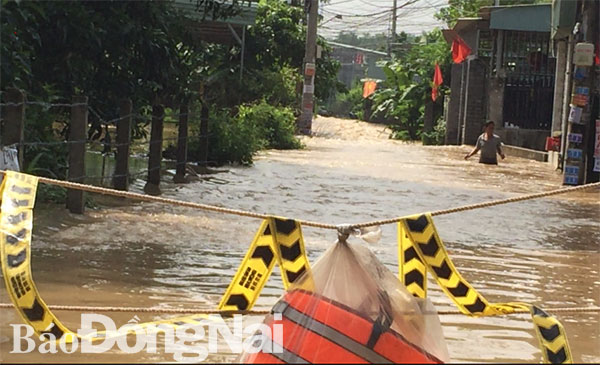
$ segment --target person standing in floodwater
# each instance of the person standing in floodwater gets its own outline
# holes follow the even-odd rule
[[[484,133],[478,137],[475,148],[463,158],[466,160],[481,150],[479,162],[486,164],[498,164],[497,157],[498,153],[502,159],[506,159],[502,149],[502,143],[500,137],[494,133],[494,129],[495,125],[493,121],[486,121],[484,128]]]

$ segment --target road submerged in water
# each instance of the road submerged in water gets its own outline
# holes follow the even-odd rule
[[[547,164],[508,156],[499,166],[479,165],[475,157],[467,162],[463,158],[470,146],[427,146],[390,140],[384,126],[320,116],[313,124],[314,137],[303,138],[306,149],[289,151],[267,151],[258,155],[253,167],[231,167],[226,171],[186,185],[175,185],[165,176],[164,196],[184,200],[288,217],[336,224],[362,222],[448,208],[559,188],[562,177]],[[103,210],[90,210],[83,216],[69,215],[62,207],[40,206],[36,207],[31,264],[38,288],[47,304],[214,309],[241,261],[261,221],[257,220],[152,203],[133,203],[112,199],[102,199]],[[598,189],[441,216],[434,219],[439,232],[460,272],[491,302],[524,301],[546,308],[600,306],[600,197]],[[541,357],[528,315],[480,318],[453,315],[440,317],[452,362],[539,362]],[[21,323],[15,310],[0,309],[0,362],[171,362],[172,354],[123,354],[116,350],[102,355],[74,355],[12,354],[12,324]],[[600,362],[600,315],[596,313],[558,314],[567,331],[575,362]],[[382,226],[382,240],[370,247],[391,271],[397,272],[396,226]],[[337,238],[334,231],[303,227],[309,259],[314,262]],[[276,268],[254,309],[269,309],[282,293],[282,284]],[[428,295],[439,310],[452,310],[453,306],[430,277]],[[149,314],[110,313],[119,326],[135,317],[142,322],[170,317]],[[55,312],[70,329],[79,327],[79,313]],[[226,352],[208,356],[211,362],[232,362],[237,356]],[[144,182],[137,180],[131,189],[140,192]],[[10,302],[7,293],[1,292],[0,302]]]

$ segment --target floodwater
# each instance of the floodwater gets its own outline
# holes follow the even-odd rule
[[[339,224],[360,222],[424,212],[558,188],[562,178],[546,164],[508,156],[499,166],[480,166],[475,160],[463,161],[469,147],[428,147],[388,140],[384,127],[320,117],[313,127],[318,137],[304,139],[307,149],[294,151],[269,151],[259,155],[254,166],[234,168],[193,183],[175,186],[165,177],[164,196],[185,200],[308,220]],[[235,271],[260,224],[260,220],[150,203],[133,203],[102,198],[103,210],[88,210],[85,216],[72,216],[60,207],[36,207],[32,249],[34,278],[43,297],[48,304],[214,309]],[[434,223],[461,273],[491,302],[524,301],[546,308],[600,306],[600,195],[598,189],[437,217]],[[458,315],[440,316],[452,362],[539,362],[541,358],[528,314],[476,319]],[[172,354],[124,354],[116,350],[100,355],[74,355],[11,354],[13,333],[10,324],[21,323],[14,309],[0,309],[0,362],[128,362],[173,361]],[[557,314],[565,327],[576,362],[600,362],[600,317],[598,313]],[[396,226],[382,226],[382,241],[370,247],[391,270],[397,272]],[[303,227],[309,259],[313,262],[337,239],[334,231]],[[282,293],[282,284],[276,268],[255,308],[268,309]],[[141,322],[170,317],[141,313],[106,313],[120,326],[134,317]],[[429,295],[439,311],[455,309],[430,278]],[[79,327],[79,312],[54,312],[66,325],[74,329]],[[235,361],[235,354],[210,355],[208,361]],[[141,191],[144,181],[137,181],[131,189]],[[10,302],[6,292],[1,292],[0,302]]]

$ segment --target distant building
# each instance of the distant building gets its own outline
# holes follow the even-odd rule
[[[328,42],[333,49],[332,58],[338,60],[341,65],[338,75],[338,80],[344,84],[349,90],[356,81],[364,78],[368,78],[381,80],[385,80],[385,75],[381,67],[377,65],[378,62],[389,58],[387,53],[350,45],[330,41]]]

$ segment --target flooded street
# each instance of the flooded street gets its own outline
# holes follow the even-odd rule
[[[176,186],[165,176],[164,196],[184,200],[299,219],[338,224],[377,220],[560,188],[562,177],[546,164],[509,156],[497,166],[479,165],[475,157],[466,162],[463,157],[471,148],[454,146],[432,147],[387,140],[388,132],[381,126],[319,117],[312,128],[317,136],[303,139],[306,149],[291,151],[267,151],[258,156],[253,167],[237,167],[197,182]],[[32,250],[33,276],[47,304],[105,306],[121,306],[214,309],[241,261],[261,221],[254,219],[150,203],[134,203],[113,199],[102,199],[103,210],[88,210],[85,216],[70,215],[61,207],[36,206]],[[546,308],[600,306],[600,192],[596,189],[433,218],[438,230],[460,272],[491,302],[525,301]],[[450,355],[453,362],[539,362],[541,357],[529,315],[517,315],[476,319],[457,315],[440,316]],[[171,354],[122,354],[117,351],[100,355],[72,355],[12,354],[12,323],[21,323],[15,310],[0,309],[0,362],[77,362],[81,361],[126,362],[174,361]],[[600,315],[596,313],[557,314],[565,327],[575,362],[600,362]],[[396,225],[382,226],[382,241],[370,247],[393,272],[397,272]],[[303,227],[309,259],[313,262],[337,239],[334,231]],[[269,309],[284,290],[276,268],[254,309]],[[455,309],[430,277],[429,295],[439,311]],[[145,313],[109,313],[119,326],[137,315],[142,322],[165,318]],[[79,328],[79,312],[54,312],[68,327]],[[234,361],[236,355],[209,356],[209,361]],[[144,181],[137,180],[131,190],[141,191]],[[1,292],[0,303],[11,302],[5,291]]]

